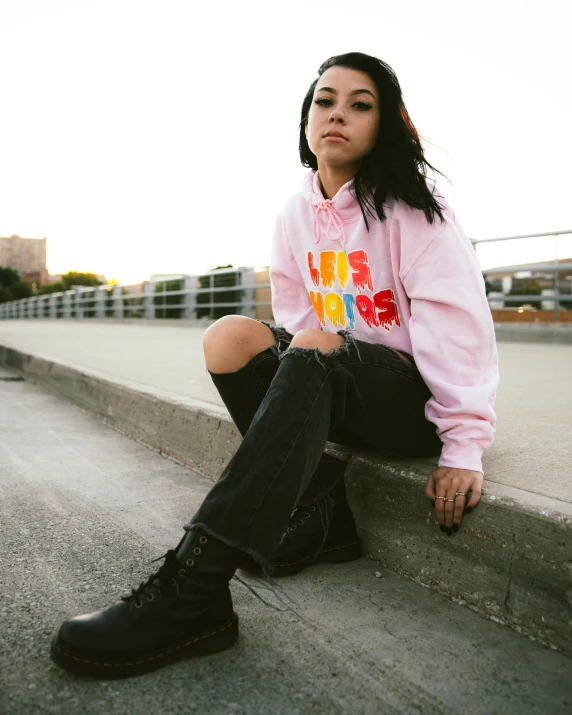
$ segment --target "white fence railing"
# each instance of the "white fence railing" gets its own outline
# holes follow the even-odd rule
[[[525,271],[553,274],[553,288],[542,288],[540,294],[509,294],[503,290],[488,293],[489,306],[493,309],[503,309],[506,303],[520,305],[524,302],[540,302],[542,310],[554,310],[554,321],[558,323],[558,315],[561,301],[572,307],[571,280],[559,281],[558,274],[563,271],[570,271],[572,279],[572,262],[560,262],[558,258],[558,237],[562,235],[572,235],[572,230],[564,230],[555,232],[521,235],[478,240],[471,239],[473,246],[477,248],[494,242],[535,238],[554,237],[554,264],[549,265],[545,263],[505,266],[482,270],[483,276],[499,274],[514,274]]]
[[[0,319],[34,319],[143,318],[147,319],[164,318],[185,319],[216,318],[223,314],[233,312],[254,317],[258,306],[271,306],[271,301],[256,300],[256,290],[271,288],[269,283],[256,283],[254,269],[241,267],[216,270],[202,276],[180,275],[162,277],[147,281],[139,286],[104,285],[95,287],[75,286],[67,291],[42,295],[0,304]]]

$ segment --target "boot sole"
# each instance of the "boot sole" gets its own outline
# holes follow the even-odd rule
[[[358,537],[351,542],[326,549],[316,558],[312,556],[308,556],[293,562],[273,562],[274,569],[272,573],[272,577],[280,577],[294,574],[316,563],[324,562],[333,564],[349,562],[358,559],[363,555],[362,550],[361,539]],[[240,566],[244,570],[248,572],[261,572],[261,567],[253,561]]]
[[[216,628],[200,633],[189,635],[183,640],[131,658],[103,658],[75,651],[59,641],[57,635],[52,638],[50,656],[56,664],[66,669],[80,674],[106,678],[124,678],[149,672],[174,662],[194,656],[210,655],[231,648],[238,641],[238,616],[234,612],[232,619]]]
[[[313,564],[323,562],[335,564],[348,562],[360,558],[362,554],[361,541],[358,537],[352,542],[325,549],[315,559],[312,555],[296,561],[287,563],[279,562],[273,563],[274,569],[271,575],[278,577],[290,575],[297,573],[301,570]]]

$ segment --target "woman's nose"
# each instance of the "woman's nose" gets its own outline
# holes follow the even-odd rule
[[[345,120],[344,113],[338,110],[333,110],[330,116],[330,122],[342,122],[342,124]]]

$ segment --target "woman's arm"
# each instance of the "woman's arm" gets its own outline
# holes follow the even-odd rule
[[[320,321],[313,308],[311,300],[302,275],[293,255],[288,238],[282,213],[276,219],[273,236],[270,269],[270,278],[272,289],[272,307],[275,323],[283,327],[289,332],[293,334],[304,328],[320,329]]]
[[[498,360],[493,319],[487,300],[484,282],[475,252],[469,240],[453,221],[449,219],[444,226],[424,247],[408,267],[401,280],[411,301],[411,316],[409,328],[416,365],[433,395],[426,404],[425,417],[436,425],[438,434],[444,445],[438,465],[482,472],[482,452],[493,444],[496,417],[493,406],[499,381]]]

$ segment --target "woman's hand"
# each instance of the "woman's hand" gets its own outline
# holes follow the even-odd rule
[[[482,484],[484,478],[482,472],[449,467],[439,467],[429,475],[425,490],[425,494],[434,504],[437,520],[442,531],[446,530],[448,535],[459,530],[465,508],[473,508],[480,502]],[[468,494],[471,493],[470,499],[467,501]],[[465,495],[458,494],[460,492]]]

